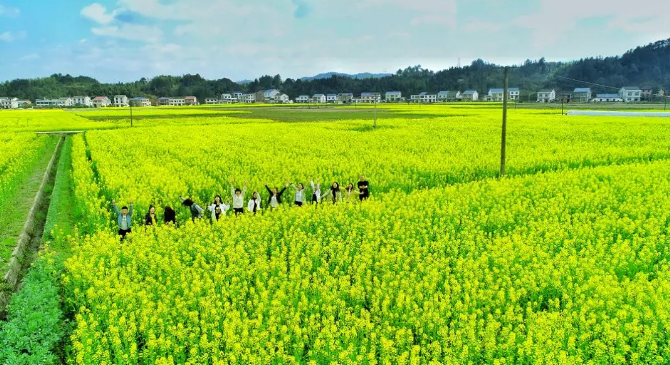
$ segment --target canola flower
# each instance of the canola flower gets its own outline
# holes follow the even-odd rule
[[[6,206],[15,196],[20,189],[27,178],[33,171],[43,155],[54,148],[57,142],[57,138],[51,138],[43,136],[37,136],[32,133],[0,133],[0,144],[2,147],[2,153],[0,153],[0,208],[5,209],[11,208]]]
[[[113,197],[120,201],[134,200],[139,211],[145,211],[151,203],[160,209],[166,205],[179,206],[179,195],[189,195],[202,204],[210,202],[216,194],[227,195],[229,178],[234,178],[238,185],[249,179],[249,190],[261,190],[264,184],[281,185],[287,179],[308,185],[309,177],[314,175],[325,187],[337,180],[343,187],[349,182],[356,182],[361,173],[371,180],[373,194],[378,195],[397,189],[407,192],[494,177],[498,175],[500,130],[498,111],[485,109],[475,110],[476,115],[467,117],[431,118],[414,120],[399,118],[380,121],[379,129],[373,132],[368,121],[356,120],[304,123],[281,123],[246,121],[230,118],[235,124],[178,127],[173,125],[145,128],[87,132],[88,150],[98,172],[101,195],[109,202]],[[510,122],[508,141],[508,174],[515,175],[573,168],[643,161],[670,157],[667,134],[668,122],[614,118],[571,118],[540,114],[534,111],[519,111],[519,119]],[[206,123],[208,118],[185,118],[183,123]],[[176,117],[172,123],[183,121]]]
[[[656,162],[606,166],[474,182],[407,193],[395,190],[364,204],[283,209],[264,215],[224,220],[214,225],[189,223],[179,229],[168,227],[137,229],[124,244],[106,230],[76,242],[62,279],[66,309],[74,315],[72,364],[134,363],[149,364],[453,364],[664,364],[670,360],[670,262],[670,248],[666,240],[669,219],[670,162]]]

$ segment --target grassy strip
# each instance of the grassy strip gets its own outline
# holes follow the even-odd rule
[[[67,137],[64,143],[59,162],[52,196],[44,230],[43,242],[50,242],[50,246],[51,250],[58,254],[60,261],[69,255],[69,247],[65,238],[73,233],[74,222],[73,199],[73,188],[71,167],[72,165],[72,137]]]
[[[8,309],[8,321],[0,324],[0,364],[55,364],[60,360],[53,350],[61,341],[64,331],[62,325],[63,314],[60,305],[59,288],[57,278],[62,264],[55,261],[52,254],[45,254],[36,261],[24,280],[24,285],[21,291],[12,297]]]
[[[0,217],[0,272],[5,272],[8,263],[22,229],[33,203],[35,195],[39,188],[43,177],[44,171],[52,156],[55,147],[58,141],[57,137],[49,137],[41,156],[30,167],[26,169],[26,174],[22,178],[21,183],[17,184],[17,188],[13,198],[5,202],[1,210],[3,213]]]
[[[13,296],[8,308],[7,323],[0,323],[0,364],[58,364],[61,356],[59,346],[63,341],[67,323],[64,319],[60,304],[59,284],[58,280],[64,259],[69,255],[68,235],[72,234],[74,225],[73,208],[71,204],[73,198],[71,170],[71,155],[72,139],[68,136],[62,148],[44,231],[43,242],[49,246],[37,259],[24,279],[22,290]]]

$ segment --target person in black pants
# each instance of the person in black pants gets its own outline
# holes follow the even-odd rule
[[[360,180],[357,185],[358,186],[359,194],[359,199],[362,201],[367,200],[369,197],[369,184],[364,175],[360,175]]]
[[[289,184],[287,183],[285,187],[280,191],[279,191],[277,187],[270,189],[267,184],[265,185],[266,189],[270,195],[268,202],[268,204],[271,208],[272,209],[277,208],[282,202],[281,198],[283,194],[286,190]]]
[[[112,201],[114,211],[117,215],[117,220],[119,228],[118,234],[121,236],[121,241],[123,241],[128,233],[131,233],[132,219],[133,209],[133,205],[132,201],[129,201],[130,209],[128,207],[124,206],[119,210],[114,199]]]

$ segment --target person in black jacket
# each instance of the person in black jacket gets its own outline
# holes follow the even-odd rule
[[[166,224],[171,223],[176,226],[176,212],[170,206],[166,206],[164,209],[164,223]]]
[[[156,226],[157,224],[157,219],[155,211],[155,206],[151,205],[148,212],[145,217],[145,225],[148,226]]]
[[[276,208],[282,203],[281,199],[283,194],[286,190],[289,185],[288,182],[280,192],[277,187],[270,189],[267,184],[265,186],[270,195],[268,202],[268,204],[271,208],[272,209]]]
[[[370,195],[369,190],[369,184],[367,180],[364,175],[360,175],[360,180],[357,185],[359,192],[359,198],[362,202],[363,201],[368,199]]]

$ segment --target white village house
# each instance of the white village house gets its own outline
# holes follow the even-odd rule
[[[52,99],[37,99],[36,102],[36,106],[39,107],[71,107],[74,105],[72,101],[72,98],[68,97],[62,97],[64,98]]]
[[[595,98],[592,99],[592,102],[598,103],[601,102],[623,102],[624,100],[617,94],[597,94]]]
[[[186,100],[185,98],[177,97],[173,97],[169,98],[169,104],[167,105],[174,106],[182,106],[186,105]]]
[[[256,102],[256,95],[255,93],[251,93],[249,94],[243,94],[241,97],[241,102],[244,103],[251,104]]]
[[[266,103],[273,103],[277,102],[277,97],[281,94],[279,90],[275,89],[268,89],[263,92],[263,98]]]
[[[360,101],[363,103],[377,103],[381,102],[381,94],[376,92],[365,92],[361,93]]]
[[[149,98],[143,97],[135,97],[130,99],[129,100],[129,104],[134,107],[149,107],[151,106],[151,102]]]
[[[547,103],[554,102],[556,99],[556,93],[554,89],[549,89],[545,90],[542,90],[537,93],[537,102],[542,103]]]
[[[338,93],[337,96],[338,100],[343,103],[349,103],[353,100],[354,96],[353,93]]]
[[[503,101],[504,89],[502,88],[494,88],[489,90],[488,95],[489,100],[499,102]],[[519,98],[520,92],[519,88],[508,88],[508,100],[518,100]]]
[[[388,102],[398,102],[402,101],[402,93],[399,91],[391,91],[385,93],[385,101]]]
[[[337,95],[335,94],[327,94],[326,97],[326,102],[329,103],[334,103],[338,102]]]
[[[590,88],[574,88],[572,96],[570,100],[580,102],[587,102],[591,101],[592,97],[592,92]]]
[[[466,90],[461,94],[462,100],[462,101],[466,102],[473,101],[478,101],[479,99],[479,95],[477,91],[475,90]]]
[[[183,99],[185,99],[185,105],[194,106],[199,105],[195,96],[187,96]]]
[[[113,98],[113,106],[118,107],[128,107],[129,105],[129,100],[127,96],[125,95],[115,95]]]
[[[230,104],[237,100],[238,99],[234,98],[232,94],[231,94],[226,93],[222,94],[220,99],[221,103],[226,104]]]
[[[312,97],[312,102],[317,103],[326,103],[326,96],[323,94],[314,94]]]
[[[433,103],[437,101],[437,95],[435,94],[430,94],[426,92],[421,92],[420,94],[416,95],[411,95],[411,101],[417,103]]]
[[[241,92],[237,91],[235,92],[233,92],[232,96],[234,100],[236,100],[239,104],[239,102],[243,102],[243,95],[245,95]]]
[[[14,109],[18,108],[19,104],[17,98],[9,97],[0,97],[0,109]]]
[[[624,102],[640,102],[641,100],[642,95],[642,91],[639,87],[633,86],[625,86],[620,89],[618,95],[622,98]]]
[[[279,93],[275,98],[275,102],[277,103],[286,104],[291,103],[290,99],[288,95],[284,93]]]
[[[107,107],[111,105],[111,102],[109,98],[105,96],[98,96],[93,99],[93,107],[98,108]]]
[[[205,104],[210,105],[214,105],[219,104],[219,100],[216,98],[205,98]]]
[[[439,91],[437,95],[437,101],[440,102],[455,101],[461,98],[461,94],[460,91]]]
[[[309,95],[300,95],[296,100],[297,103],[307,103],[311,100],[310,99]]]
[[[73,105],[81,105],[87,107],[92,107],[92,101],[90,97],[86,96],[74,96],[72,97],[73,103]]]

